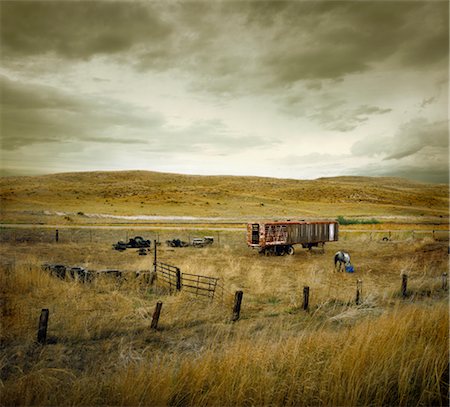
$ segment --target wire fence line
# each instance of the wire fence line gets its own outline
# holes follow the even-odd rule
[[[205,235],[205,230],[201,229],[190,230],[178,229],[176,233],[171,230],[166,230],[155,227],[142,228],[124,227],[120,228],[110,227],[100,227],[96,226],[86,227],[71,225],[52,226],[46,225],[15,225],[1,224],[0,229],[0,243],[52,243],[56,242],[63,243],[97,243],[110,242],[111,244],[120,240],[126,241],[133,236],[144,236],[148,239],[162,242],[175,236],[183,240],[189,240],[193,237]],[[447,241],[449,240],[449,229],[346,229],[340,228],[340,238],[343,240],[360,238],[372,241],[400,241],[404,240],[430,238]],[[238,240],[233,238],[240,231],[245,232],[245,228],[220,231],[211,229],[210,233],[215,236],[216,242],[225,241],[229,244],[239,244]]]

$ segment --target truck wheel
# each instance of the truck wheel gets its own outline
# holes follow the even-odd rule
[[[292,246],[288,246],[286,250],[286,253],[289,255],[293,255],[295,251],[294,252],[294,247]]]

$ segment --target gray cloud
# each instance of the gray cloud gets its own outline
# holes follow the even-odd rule
[[[229,155],[250,148],[270,148],[277,143],[253,133],[252,120],[258,120],[258,107],[269,125],[259,131],[263,134],[286,134],[286,140],[277,139],[280,152],[293,140],[307,140],[304,130],[322,136],[308,120],[318,123],[325,130],[349,132],[361,125],[370,130],[370,119],[384,127],[396,126],[400,117],[411,117],[413,109],[436,118],[441,117],[446,95],[434,86],[440,78],[443,89],[448,81],[448,2],[406,1],[217,1],[211,2],[45,1],[3,1],[1,5],[0,26],[3,72],[17,82],[2,76],[1,126],[3,150],[18,157],[36,147],[50,155],[64,150],[80,152],[77,158],[82,163],[84,151],[104,151],[106,161],[109,151],[119,151],[128,146],[150,154],[157,152],[164,158],[172,153],[202,153],[206,155]],[[385,170],[400,174],[413,169],[418,174],[429,166],[431,177],[444,173],[448,159],[447,122],[429,122],[424,119],[409,122],[390,135],[362,140],[352,146],[352,153],[361,162],[380,158],[379,167],[361,169],[377,174]],[[141,108],[137,105],[155,106],[170,115],[176,114],[184,126],[179,128],[170,127],[163,115]],[[320,153],[303,157],[311,167],[330,158]],[[38,83],[54,84],[72,89],[72,93]],[[216,120],[198,120],[204,107],[206,118],[221,117]],[[341,135],[347,149],[351,136]],[[334,160],[332,164],[347,167],[348,163]],[[236,128],[248,129],[243,135],[232,130]],[[179,112],[171,111],[170,99],[175,100],[174,106]],[[84,81],[78,94],[77,81]],[[146,90],[154,93],[146,99]],[[133,86],[143,87],[134,93]],[[191,99],[196,101],[184,109]],[[400,95],[409,86],[411,90]]]
[[[315,113],[314,113],[308,117],[323,125],[328,130],[333,130],[343,132],[347,132],[353,130],[361,124],[369,120],[369,116],[384,114],[393,110],[389,108],[381,108],[376,106],[362,105],[355,108],[340,107],[345,103],[341,101],[321,106],[320,108],[315,109]]]
[[[119,52],[130,52],[127,56],[121,55],[122,64],[132,64],[140,71],[174,69],[189,73],[194,87],[216,93],[248,91],[266,92],[272,88],[289,87],[299,81],[307,81],[318,89],[321,80],[341,78],[349,74],[366,71],[374,64],[387,61],[395,66],[419,69],[448,60],[448,2],[316,2],[312,1],[181,2],[168,3],[148,2],[25,2],[2,2],[2,49],[5,59],[51,53],[67,59],[84,59],[99,55],[118,56]]]
[[[2,95],[0,115],[1,122],[2,150],[13,150],[33,144],[74,142],[116,144],[142,144],[141,148],[151,152],[185,152],[206,151],[212,153],[228,154],[247,148],[259,148],[272,144],[272,141],[259,137],[234,133],[219,120],[200,121],[183,128],[168,128],[162,116],[136,107],[131,107],[112,100],[93,99],[78,97],[48,86],[18,83],[0,75],[0,88]]]
[[[448,121],[430,122],[423,118],[416,118],[402,125],[394,136],[368,137],[357,142],[352,147],[351,152],[356,156],[368,156],[372,157],[378,155],[384,156],[384,160],[398,160],[415,154],[427,147],[435,147],[440,149],[440,154],[444,154],[448,158],[448,149],[449,145],[448,136]]]
[[[427,163],[420,163],[414,164],[410,163],[404,164],[397,162],[392,163],[388,165],[372,164],[351,169],[346,171],[350,175],[383,176],[390,176],[401,177],[429,183],[449,183],[449,172],[448,163],[443,162],[435,163],[432,161]]]
[[[184,152],[188,153],[202,152],[211,155],[227,155],[250,148],[255,149],[261,149],[277,143],[275,141],[256,136],[238,134],[232,131],[219,120],[208,120],[206,121],[196,122],[187,127],[179,129],[162,129],[159,133],[160,137],[152,141],[147,151],[152,152]]]
[[[116,102],[78,97],[48,86],[29,84],[13,81],[4,76],[0,76],[0,87],[2,96],[0,110],[2,141],[2,150],[13,150],[29,144],[44,143],[58,143],[66,141],[92,141],[99,142],[146,143],[146,128],[160,127],[163,123],[163,119],[158,115],[131,108]],[[121,139],[116,134],[121,127],[127,127],[128,132],[121,132]]]
[[[129,49],[138,44],[163,40],[170,35],[171,29],[165,22],[160,19],[153,7],[139,2],[115,2],[95,1],[89,2],[31,1],[2,2],[1,24],[0,28],[3,57],[19,57],[49,53],[54,53],[62,57],[72,59],[85,59],[100,54],[115,54]]]

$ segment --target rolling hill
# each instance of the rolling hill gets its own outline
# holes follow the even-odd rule
[[[200,176],[140,171],[121,171],[117,172],[85,172],[26,177],[4,177],[0,178],[1,222],[9,222],[30,220],[44,222],[52,216],[70,214],[71,222],[86,222],[89,214],[168,216],[215,217],[246,219],[250,217],[272,218],[297,217],[374,216],[448,217],[449,189],[447,184],[427,184],[399,178],[347,177],[323,178],[312,180],[301,180],[238,176]]]

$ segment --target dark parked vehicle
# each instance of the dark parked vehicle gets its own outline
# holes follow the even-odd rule
[[[126,243],[122,241],[118,241],[118,242],[112,245],[115,250],[122,251],[126,250],[128,248],[150,248],[151,244],[151,240],[146,240],[139,236],[137,236],[133,238],[130,238],[128,243]]]
[[[167,246],[172,247],[185,247],[189,246],[189,243],[188,243],[176,238],[177,239],[167,240],[166,242]]]

